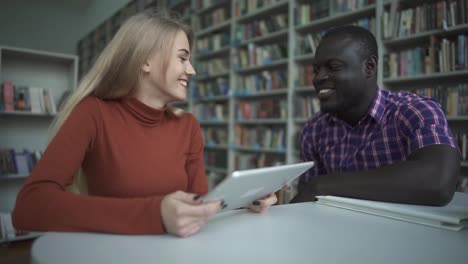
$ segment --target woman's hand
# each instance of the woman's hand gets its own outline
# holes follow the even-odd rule
[[[254,212],[261,213],[265,212],[269,207],[277,203],[278,200],[276,194],[274,193],[272,193],[263,198],[255,201],[250,206],[249,204],[248,209]]]
[[[177,191],[165,196],[161,203],[161,212],[163,223],[168,233],[183,237],[187,237],[192,235],[199,231],[202,226],[207,222],[209,218],[221,210],[221,202],[217,201],[206,202],[202,204],[200,201],[199,197],[201,196],[180,191]]]

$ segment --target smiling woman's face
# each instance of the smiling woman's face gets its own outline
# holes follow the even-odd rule
[[[190,61],[190,48],[188,39],[186,35],[182,30],[176,35],[169,59],[168,67],[165,76],[165,81],[161,77],[161,65],[160,63],[161,57],[159,53],[154,54],[143,67],[143,71],[149,74],[150,82],[152,85],[154,90],[151,92],[156,94],[163,102],[165,104],[175,101],[184,100],[187,98],[187,89],[189,78],[196,74],[196,73]]]

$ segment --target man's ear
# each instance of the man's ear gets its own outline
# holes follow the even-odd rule
[[[142,69],[143,73],[149,73],[151,69],[151,65],[150,65],[149,61],[145,61],[145,62],[141,67],[141,71]]]
[[[377,72],[377,57],[374,55],[372,55],[366,60],[365,65],[365,74],[366,78],[370,78],[376,76]]]

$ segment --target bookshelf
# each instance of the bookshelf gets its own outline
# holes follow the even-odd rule
[[[378,84],[385,89],[418,91],[416,89],[430,88],[435,83],[440,84],[438,89],[452,91],[459,85],[468,84],[468,67],[463,68],[414,72],[402,75],[391,75],[389,67],[390,54],[399,54],[403,51],[442,43],[444,37],[453,46],[459,35],[468,35],[468,0],[452,1],[365,0],[360,1],[322,0],[313,1],[299,0],[232,0],[206,0],[154,1],[142,0],[129,2],[145,9],[148,1],[153,6],[164,6],[176,11],[195,29],[195,41],[192,58],[198,74],[190,83],[191,95],[187,101],[175,104],[195,114],[198,118],[205,135],[206,150],[212,163],[207,162],[207,174],[213,176],[212,186],[225,175],[237,169],[280,163],[292,163],[298,161],[298,136],[305,123],[317,110],[319,106],[312,83],[313,77],[312,61],[316,47],[325,31],[334,26],[349,24],[359,25],[373,31],[379,46]],[[422,3],[433,13],[436,21],[442,20],[445,13],[447,23],[433,23],[432,27],[415,26],[406,30],[400,30],[404,10],[415,8]],[[459,134],[461,146],[464,132],[468,131],[468,113],[447,114],[450,127]],[[434,2],[446,3],[446,11],[439,14],[427,6]],[[405,13],[404,25],[411,25],[412,19],[423,16],[420,10],[412,14]],[[468,161],[462,161],[462,175],[468,175]],[[279,138],[275,144],[267,144],[268,138]],[[264,109],[279,109],[279,113],[271,110],[264,118]],[[448,19],[454,9],[457,15]],[[257,138],[257,144],[252,144],[252,138]],[[424,21],[429,25],[432,18]],[[222,156],[223,163],[216,159]],[[242,160],[244,166],[238,166]],[[453,6],[455,2],[461,6]],[[94,36],[92,31],[88,36]]]
[[[38,157],[40,152],[44,151],[48,140],[48,129],[55,115],[57,109],[45,108],[48,100],[53,101],[55,108],[57,107],[65,91],[74,89],[77,82],[78,60],[77,56],[71,55],[11,47],[0,46],[0,81],[2,85],[0,119],[0,147],[3,157],[13,157],[8,164],[14,164],[16,168],[16,173],[10,172],[0,174],[0,211],[9,212],[14,206],[16,195],[22,185],[29,175],[30,166],[22,166],[26,157]],[[28,107],[21,111],[17,109],[18,105],[19,95],[23,96],[25,103]],[[14,103],[14,109],[9,109],[6,105]],[[15,87],[5,88],[10,81]],[[7,90],[12,92],[12,97],[6,96]],[[34,94],[40,90],[39,98]],[[36,109],[34,105],[43,106]],[[22,151],[27,149],[27,155]],[[47,90],[47,100],[45,94]]]
[[[199,120],[202,129],[205,145],[205,155],[206,171],[209,181],[209,189],[221,181],[228,173],[228,164],[230,111],[230,103],[231,85],[230,80],[232,59],[231,54],[231,38],[232,10],[231,1],[221,0],[223,1],[193,1],[192,5],[195,11],[192,21],[195,32],[194,63],[197,74],[194,81],[192,100],[192,111]]]
[[[392,23],[393,27],[382,27],[383,74],[383,85],[386,89],[395,90],[409,90],[421,95],[432,97],[441,104],[450,126],[458,141],[462,155],[461,170],[464,177],[463,181],[466,186],[468,173],[467,156],[468,112],[465,91],[468,91],[468,59],[466,55],[468,51],[467,45],[468,41],[468,1],[444,1],[423,3],[407,1],[391,1],[383,4],[381,9],[383,24]],[[398,22],[392,22],[392,17]]]
[[[288,92],[288,76],[287,72],[289,60],[288,52],[289,44],[289,17],[290,1],[276,1],[234,1],[234,8],[235,24],[234,49],[236,61],[234,65],[234,85],[233,103],[234,107],[233,120],[233,135],[230,170],[267,166],[286,163],[287,104]]]

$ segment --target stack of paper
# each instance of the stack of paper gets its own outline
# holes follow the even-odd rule
[[[13,226],[11,216],[11,214],[7,212],[0,212],[0,244],[15,241],[30,239],[35,238],[41,235],[43,233],[39,232],[27,232],[29,231],[16,230]]]
[[[468,193],[456,193],[451,202],[447,205],[442,207],[428,206],[412,205],[381,202],[331,196],[318,196],[317,203],[371,214],[401,220],[451,230],[458,231],[468,226]]]

